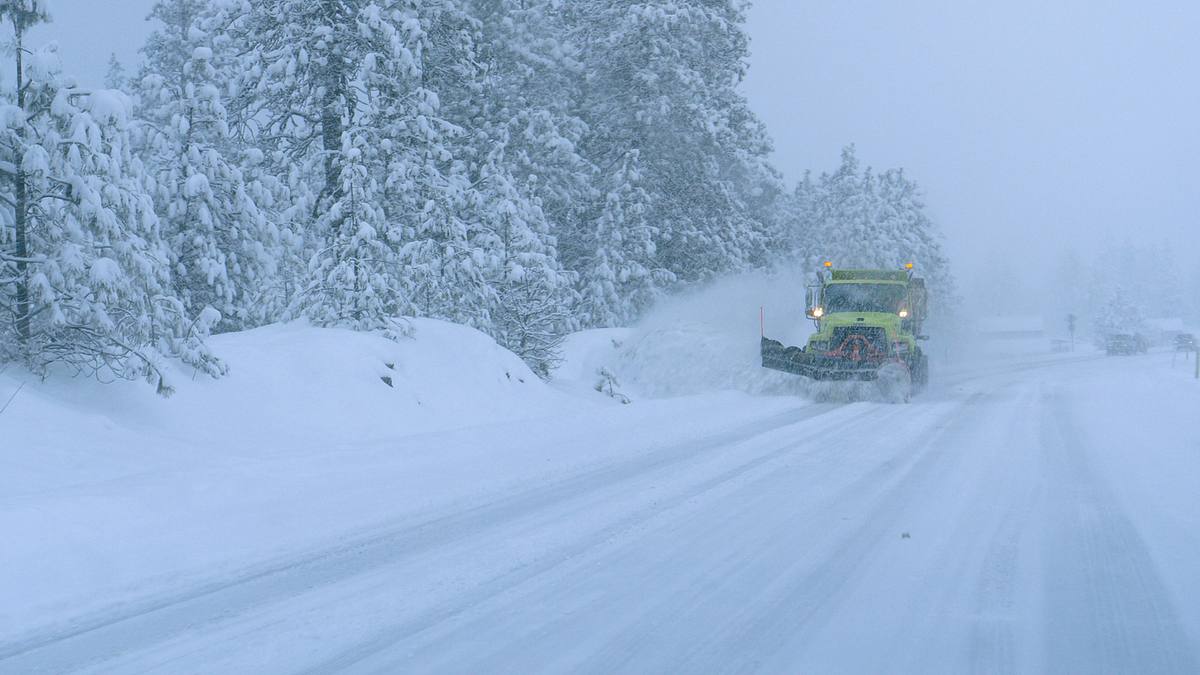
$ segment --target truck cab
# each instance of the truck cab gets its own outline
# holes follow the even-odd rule
[[[911,263],[900,270],[870,269],[833,270],[831,263],[826,263],[824,270],[818,271],[816,284],[807,288],[805,313],[818,327],[803,347],[791,347],[762,336],[762,362],[764,367],[800,375],[816,380],[877,380],[893,399],[907,400],[910,392],[924,387],[928,377],[927,360],[917,341],[927,338],[920,333],[927,310],[927,295],[924,280],[913,275]]]

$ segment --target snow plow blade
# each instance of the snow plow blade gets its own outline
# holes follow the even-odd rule
[[[855,361],[809,352],[799,347],[787,347],[778,341],[763,337],[761,341],[762,367],[802,376],[821,381],[867,381],[877,379],[881,363],[870,361]]]

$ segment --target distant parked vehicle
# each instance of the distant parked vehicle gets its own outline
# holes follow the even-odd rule
[[[1177,351],[1189,351],[1193,352],[1197,351],[1197,341],[1195,335],[1188,333],[1180,333],[1175,336],[1175,347]]]
[[[1146,352],[1147,348],[1147,342],[1144,337],[1136,334],[1126,333],[1118,333],[1109,335],[1106,340],[1106,353],[1109,355],[1129,355]]]

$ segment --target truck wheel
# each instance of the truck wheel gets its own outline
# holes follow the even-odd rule
[[[911,368],[912,374],[913,387],[914,391],[922,391],[928,386],[928,358],[922,353],[918,353]]]

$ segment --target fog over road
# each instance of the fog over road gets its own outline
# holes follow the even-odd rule
[[[941,373],[931,390],[910,404],[802,402],[750,416],[741,409],[720,432],[679,444],[649,444],[549,482],[528,482],[479,502],[440,507],[367,535],[147,602],[82,617],[72,625],[0,641],[0,672],[725,672],[1197,672],[1200,668],[1199,498],[1200,433],[1195,424],[1197,388],[1162,352],[1127,358],[1071,357],[1063,361],[997,365]],[[599,445],[638,437],[581,428],[576,434]],[[647,439],[678,419],[664,418],[645,423]]]

